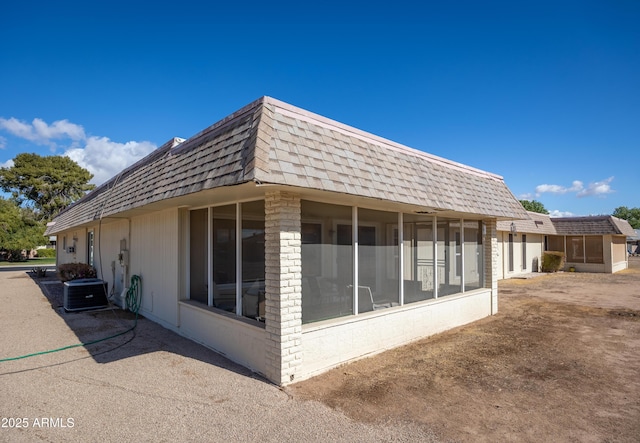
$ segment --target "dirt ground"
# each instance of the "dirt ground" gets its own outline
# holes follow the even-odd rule
[[[630,269],[615,274],[559,273],[528,279],[512,279],[499,282],[499,313],[492,317],[343,366],[312,379],[295,384],[289,390],[295,398],[317,400],[343,412],[355,420],[378,423],[413,422],[430,429],[443,441],[471,441],[475,442],[526,441],[640,442],[640,257],[630,257]]]

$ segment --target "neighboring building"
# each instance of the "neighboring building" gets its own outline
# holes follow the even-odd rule
[[[528,217],[526,212],[499,176],[414,150],[265,96],[187,140],[173,139],[95,190],[56,217],[46,232],[58,236],[58,263],[87,262],[94,265],[116,295],[121,294],[131,274],[142,276],[142,315],[219,352],[280,385],[302,380],[338,365],[497,313],[497,220]]]
[[[640,229],[634,229],[634,235],[627,235],[627,249],[629,254],[636,256],[640,255]]]
[[[544,250],[565,252],[565,270],[571,267],[580,272],[596,272],[613,273],[628,268],[627,238],[635,233],[627,221],[611,216],[598,216],[551,218],[547,215],[529,212],[530,220],[498,221],[498,234],[501,267],[498,272],[501,279],[528,272],[538,272]]]
[[[498,279],[508,278],[519,274],[539,271],[543,253],[546,249],[545,247],[547,236],[556,234],[556,229],[548,215],[528,211],[529,220],[515,220],[501,221],[497,222],[498,238],[498,250],[499,256]]]

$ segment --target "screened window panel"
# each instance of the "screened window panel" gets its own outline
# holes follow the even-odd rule
[[[438,218],[437,229],[437,235],[438,289],[437,296],[440,297],[461,292],[461,278],[462,256],[460,224],[460,220],[447,220]]]
[[[435,274],[434,261],[433,224],[432,217],[409,214],[404,214],[403,249],[404,260],[403,273],[403,280],[404,304],[427,300],[434,297]]]
[[[601,264],[604,263],[603,250],[603,238],[600,236],[585,236],[585,248],[586,262],[589,263]]]
[[[265,315],[265,215],[264,200],[241,203],[242,226],[242,316],[257,319],[263,319]]]
[[[213,257],[212,269],[213,275],[213,304],[216,308],[231,312],[236,312],[236,214],[236,205],[232,204],[213,208],[213,217],[212,222],[213,228],[213,249],[212,253]]]
[[[583,263],[585,259],[584,252],[584,245],[583,236],[566,236],[566,243],[567,247],[566,258],[567,262]]]
[[[351,207],[302,200],[301,204],[302,256],[302,323],[308,323],[340,317],[353,314],[353,269],[352,212]]]
[[[360,313],[399,305],[399,251],[397,229],[398,214],[394,212],[387,212],[364,209],[358,209],[358,308]]]
[[[547,250],[550,251],[555,251],[564,252],[565,248],[564,247],[564,237],[562,236],[555,236],[551,235],[547,237]]]
[[[508,268],[509,272],[513,272],[514,270],[514,234],[510,233],[508,235]]]
[[[189,255],[190,263],[190,299],[207,304],[208,300],[208,255],[207,251],[208,239],[208,226],[207,222],[208,216],[208,209],[190,210],[190,219],[189,223],[190,241]]]
[[[465,291],[477,289],[483,287],[484,267],[484,253],[482,241],[482,226],[481,222],[475,221],[464,221],[464,279]]]

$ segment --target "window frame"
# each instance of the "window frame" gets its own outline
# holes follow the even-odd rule
[[[260,300],[264,304],[265,292],[264,288],[258,290],[258,315],[254,317],[248,317],[244,315],[243,303],[244,287],[249,283],[243,281],[243,229],[243,213],[242,208],[244,204],[256,202],[264,203],[265,199],[258,198],[208,206],[189,208],[187,225],[189,230],[186,254],[188,258],[187,269],[186,299],[194,302],[197,306],[201,306],[214,312],[233,317],[240,320],[246,320],[251,324],[264,325],[264,319],[261,315]],[[233,221],[234,242],[233,249],[235,256],[234,284],[235,304],[232,310],[222,309],[215,306],[214,299],[214,264],[215,260],[214,241],[214,225],[215,209],[224,207],[233,207],[234,216],[228,219]],[[207,284],[206,289],[206,301],[193,299],[192,292],[193,267],[191,253],[192,243],[194,241],[191,223],[192,213],[200,210],[205,210],[207,215],[206,229],[206,263],[203,268],[206,275]],[[261,215],[263,223],[266,218],[266,213],[264,209]],[[267,280],[263,279],[263,287]],[[266,235],[266,226],[264,230]]]

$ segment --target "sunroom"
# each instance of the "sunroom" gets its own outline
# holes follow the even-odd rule
[[[302,323],[306,324],[424,301],[484,288],[484,267],[483,234],[487,230],[482,221],[377,210],[301,199],[300,211]],[[264,199],[189,210],[189,274],[188,301],[263,322],[265,318],[265,218]]]

